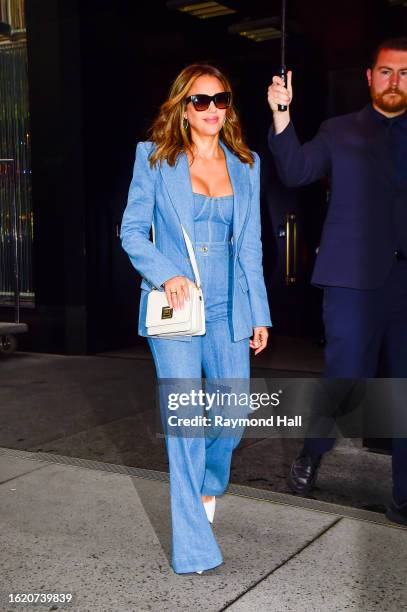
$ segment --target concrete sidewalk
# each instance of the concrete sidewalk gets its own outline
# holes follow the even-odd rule
[[[102,463],[69,459],[71,465],[55,457],[47,461],[33,453],[0,449],[0,534],[1,611],[21,609],[127,612],[175,610],[309,612],[343,612],[347,610],[362,612],[398,612],[407,609],[407,529],[387,524],[379,513],[360,511],[362,519],[347,518],[347,509],[329,504],[316,509],[296,506],[289,496],[262,500],[243,496],[248,488],[236,486],[219,500],[214,527],[225,561],[223,565],[202,575],[176,575],[170,567],[170,529],[166,474],[144,471],[144,477],[111,472]],[[7,594],[19,592],[74,593],[74,603],[69,606],[58,604],[21,606],[7,604]]]

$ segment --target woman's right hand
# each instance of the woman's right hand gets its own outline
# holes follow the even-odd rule
[[[176,276],[171,278],[164,282],[164,287],[167,299],[169,306],[175,309],[182,309],[184,306],[184,300],[190,300],[189,288],[189,284],[194,284],[188,277],[184,276]]]

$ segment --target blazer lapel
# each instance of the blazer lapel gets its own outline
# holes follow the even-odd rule
[[[248,170],[249,166],[241,162],[237,156],[230,151],[224,143],[220,141],[220,144],[225,152],[227,167],[233,190],[234,196],[233,221],[233,239],[235,247],[235,256],[237,252],[238,241],[240,237],[249,208],[250,185],[249,182]]]
[[[388,181],[394,185],[396,184],[396,170],[392,162],[389,147],[386,141],[385,127],[380,125],[378,121],[372,116],[372,112],[368,105],[362,109],[358,115],[358,119],[361,125],[368,142],[367,154],[378,175],[383,175]]]
[[[187,153],[182,153],[178,158],[176,163],[172,168],[166,161],[159,167],[171,201],[180,221],[186,230],[193,244],[195,244],[194,211],[193,195],[188,163]],[[224,143],[220,141],[220,145],[225,153],[227,167],[233,190],[234,196],[233,227],[233,238],[236,248],[249,208],[250,185],[248,173],[249,164],[243,164],[236,155],[231,152]]]
[[[174,166],[170,166],[165,160],[160,167],[161,175],[166,186],[170,199],[179,218],[180,224],[183,225],[193,244],[195,243],[194,214],[194,208],[193,195],[189,171],[187,154],[183,153],[179,156]]]

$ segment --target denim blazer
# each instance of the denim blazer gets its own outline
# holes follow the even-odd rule
[[[193,193],[187,156],[185,152],[179,155],[174,166],[170,166],[166,161],[151,169],[148,157],[155,146],[151,141],[138,142],[132,179],[130,184],[127,203],[123,216],[120,235],[122,245],[134,267],[142,275],[138,330],[139,335],[148,336],[145,323],[148,292],[154,287],[162,291],[164,282],[174,276],[184,275],[194,280],[193,273],[181,227],[181,223],[195,246]],[[234,194],[233,235],[232,338],[236,341],[252,336],[254,326],[272,326],[263,274],[260,217],[260,159],[254,152],[255,162],[253,168],[243,162],[220,141],[225,154],[228,170]],[[155,226],[156,246],[149,239],[152,220]],[[175,336],[167,339],[191,341],[191,336]]]

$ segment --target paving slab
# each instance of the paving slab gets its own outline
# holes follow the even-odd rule
[[[0,446],[27,449],[97,427],[121,419],[135,416],[149,408],[153,419],[155,381],[153,362],[94,357],[42,355],[19,353],[15,357],[2,363],[0,374],[0,398],[2,410],[0,414]]]
[[[19,459],[18,457],[12,458],[2,457],[0,461],[0,484],[10,483],[13,479],[25,474],[39,469],[43,469],[47,464],[43,462],[33,461],[28,461],[24,459]]]
[[[164,439],[156,435],[154,422],[155,416],[151,409],[133,416],[118,419],[108,423],[93,426],[83,431],[43,443],[28,447],[31,452],[43,452],[107,462],[122,465],[132,466],[163,471],[168,471],[168,461]]]
[[[54,592],[74,592],[77,601],[70,609],[80,612],[166,610],[192,611],[204,607],[209,611],[218,611],[244,594],[272,571],[312,542],[340,519],[332,515],[230,495],[223,496],[219,501],[214,529],[225,558],[223,565],[203,575],[176,575],[169,566],[170,544],[170,531],[167,483],[71,466],[49,464],[43,469],[35,470],[0,486],[1,503],[0,508],[0,573],[3,585],[1,590],[14,592],[38,590]],[[1,456],[0,462],[13,462],[12,458]],[[35,606],[35,610],[48,610],[52,607]],[[2,605],[1,610],[16,609]]]
[[[374,453],[363,447],[360,439],[346,440],[340,439],[331,452],[325,454],[320,467],[316,487],[309,497],[327,502],[384,512],[386,504],[391,500],[392,492],[391,457],[387,455]],[[252,444],[238,446],[232,457],[231,482],[283,493],[292,493],[287,483],[292,461],[302,448],[302,439],[276,439],[246,440]]]
[[[246,612],[252,610],[259,612],[269,612],[273,610],[280,612],[354,612],[399,612],[407,610],[407,531],[349,519],[342,519],[302,551],[259,583],[256,587],[228,607],[229,612]]]

